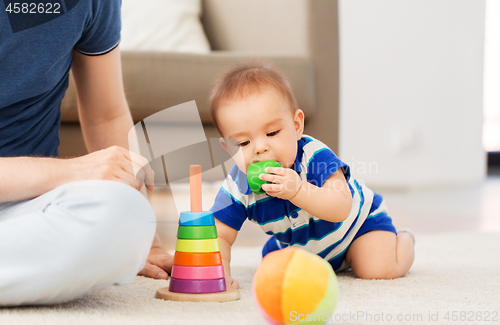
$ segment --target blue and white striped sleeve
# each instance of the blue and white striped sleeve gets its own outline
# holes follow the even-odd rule
[[[348,183],[351,175],[349,166],[340,160],[330,148],[316,140],[307,144],[304,148],[305,156],[308,157],[307,166],[307,179],[310,183],[319,187],[322,187],[326,180],[339,169],[341,169]]]

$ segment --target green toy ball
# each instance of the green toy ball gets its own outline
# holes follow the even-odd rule
[[[262,189],[262,185],[270,183],[270,182],[259,179],[259,175],[263,173],[270,174],[264,171],[268,167],[283,167],[277,162],[272,160],[268,160],[254,163],[249,166],[247,170],[247,178],[249,186],[252,191],[257,194],[262,194],[266,192]]]

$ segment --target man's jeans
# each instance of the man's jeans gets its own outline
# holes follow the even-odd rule
[[[113,284],[122,284],[132,282],[137,273],[144,267],[154,236],[156,225],[154,212],[148,201],[139,191],[122,183],[110,181],[89,180],[65,184],[34,199],[14,202],[0,203],[0,306],[8,306],[57,303],[67,301]]]

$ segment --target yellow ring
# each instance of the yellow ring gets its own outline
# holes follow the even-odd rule
[[[175,250],[179,252],[194,253],[200,253],[219,252],[220,248],[218,238],[213,239],[190,240],[186,239],[177,239]]]

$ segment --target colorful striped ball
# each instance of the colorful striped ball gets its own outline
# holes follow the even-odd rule
[[[265,256],[253,279],[253,287],[254,299],[261,314],[270,324],[297,324],[304,323],[321,324],[331,320],[338,297],[338,284],[336,276],[330,264],[322,258],[303,249],[290,247],[285,249],[272,252]]]

